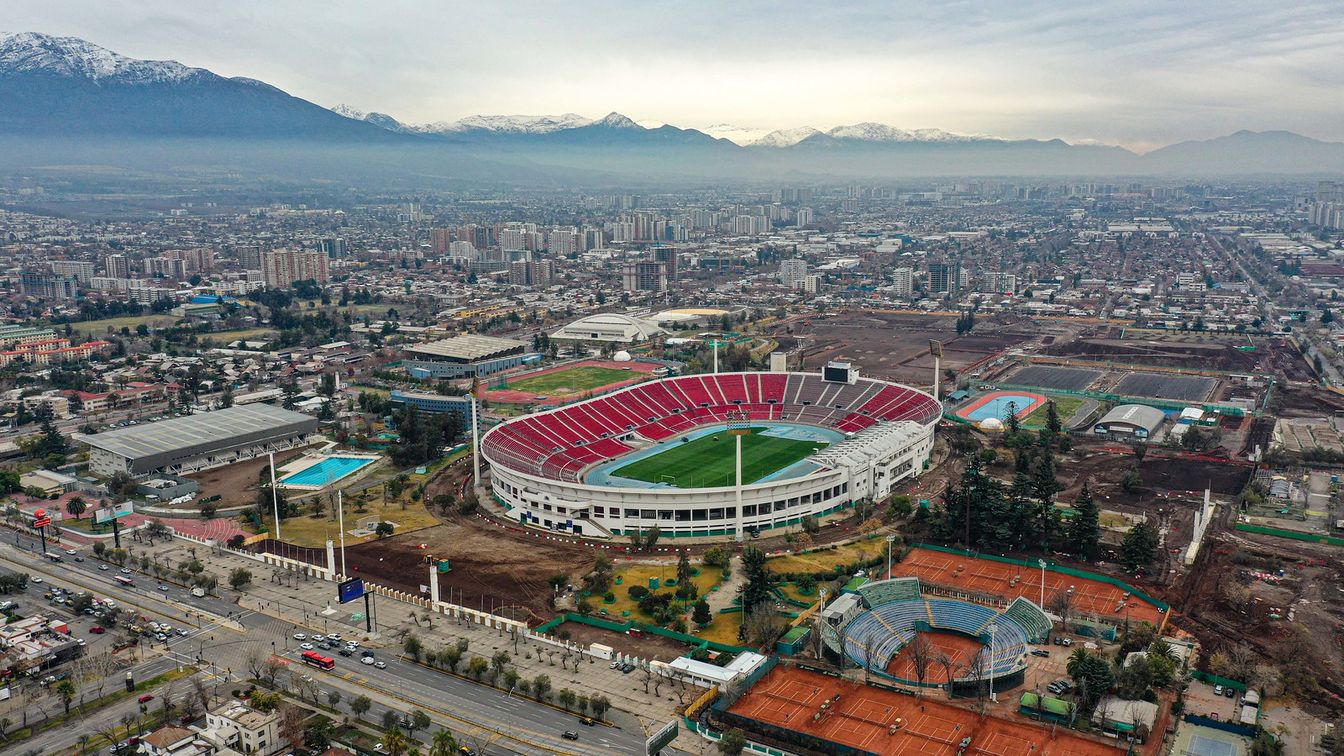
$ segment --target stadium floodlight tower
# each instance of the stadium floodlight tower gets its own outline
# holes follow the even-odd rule
[[[940,386],[940,365],[943,354],[943,346],[941,340],[929,339],[929,354],[934,358],[933,385],[932,393],[935,400],[938,401],[941,409],[941,402],[939,390]]]
[[[740,542],[744,539],[744,524],[743,504],[742,441],[744,436],[750,435],[750,416],[747,411],[735,410],[726,414],[728,434],[734,437],[735,445],[735,460],[736,540]]]

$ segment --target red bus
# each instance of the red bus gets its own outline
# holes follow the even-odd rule
[[[301,656],[302,663],[326,670],[330,670],[334,668],[335,662],[333,658],[321,655],[313,651],[305,651]]]
[[[133,586],[134,584],[133,580],[127,576],[119,575],[114,577],[115,581],[125,586]]]

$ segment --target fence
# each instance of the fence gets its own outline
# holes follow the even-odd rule
[[[1211,685],[1221,685],[1235,690],[1244,693],[1248,688],[1247,684],[1233,679],[1222,677],[1209,673],[1194,670],[1190,673],[1193,678],[1202,681]]]
[[[1334,546],[1344,546],[1344,539],[1337,537],[1254,525],[1239,523],[1234,526],[1234,529],[1240,531],[1285,538],[1309,542],[1326,544]]]
[[[724,644],[667,629],[656,625],[650,625],[633,620],[629,620],[622,623],[586,615],[567,612],[537,627],[533,632],[547,634],[565,622],[574,622],[617,633],[626,634],[632,629],[673,640],[697,649],[704,649],[733,654],[754,650],[749,648]]]
[[[1051,394],[1079,397],[1115,404],[1137,404],[1155,407],[1159,409],[1179,411],[1188,407],[1193,403],[1144,397],[1129,396],[1110,393],[1081,390],[1049,388],[1045,390]],[[1007,383],[992,383],[977,382],[972,384],[977,390],[984,391],[1020,390],[1025,391],[1042,391],[1041,387]],[[1246,411],[1243,407],[1207,403],[1198,405],[1205,411],[1235,417],[1245,417]]]

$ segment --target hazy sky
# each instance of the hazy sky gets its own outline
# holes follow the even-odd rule
[[[1189,138],[1208,138],[1240,129],[1285,129],[1344,142],[1344,2],[1255,3],[1232,0],[941,2],[639,2],[481,2],[234,0],[225,3],[184,0],[2,0],[4,29],[77,36],[133,57],[174,59],[224,74],[256,77],[323,106],[343,103],[417,123],[480,114],[575,112],[595,118],[614,110],[636,118],[699,128],[721,122],[753,127],[831,126],[864,121],[1012,137],[1051,137],[1119,143],[1141,149]]]

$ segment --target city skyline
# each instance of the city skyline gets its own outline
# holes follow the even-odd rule
[[[1321,139],[1344,141],[1344,104],[1331,95],[1344,81],[1331,56],[1344,37],[1344,9],[1327,4],[1274,14],[1251,3],[1200,4],[1176,9],[1144,2],[1116,11],[1078,4],[1062,10],[1042,3],[1021,8],[1011,20],[964,3],[928,8],[863,3],[839,8],[745,4],[722,10],[705,5],[546,8],[424,8],[408,2],[363,9],[354,5],[270,7],[253,2],[215,9],[149,1],[129,10],[70,0],[9,8],[6,30],[76,36],[136,58],[171,59],[226,75],[257,78],[326,107],[341,103],[418,124],[486,114],[624,113],[635,120],[708,130],[719,124],[762,130],[878,122],[904,129],[935,128],[957,133],[1117,144],[1139,151],[1186,139],[1205,139],[1238,130],[1291,130]]]

